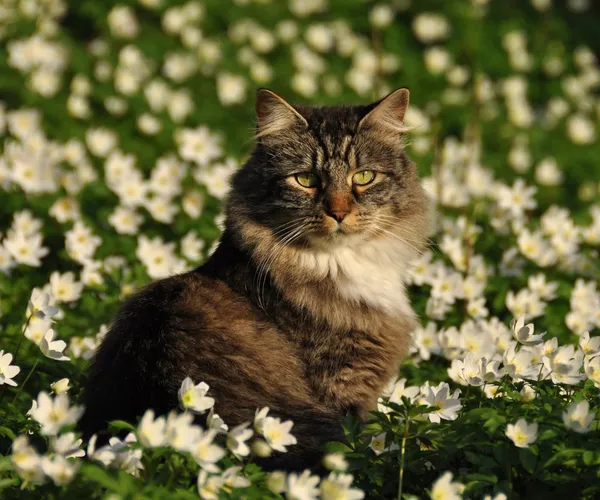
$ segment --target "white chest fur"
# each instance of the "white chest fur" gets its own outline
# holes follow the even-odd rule
[[[340,295],[350,301],[362,302],[392,315],[414,315],[406,294],[404,280],[408,264],[415,255],[414,249],[392,237],[367,242],[361,241],[351,241],[343,245],[333,246],[325,251],[319,250],[305,250],[301,256],[301,264],[325,279],[329,278],[337,285]]]

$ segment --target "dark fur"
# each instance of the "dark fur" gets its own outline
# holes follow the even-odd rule
[[[162,414],[178,407],[177,392],[186,375],[196,383],[207,382],[217,412],[230,427],[253,419],[255,410],[268,405],[274,416],[295,421],[292,431],[299,441],[285,454],[274,453],[267,467],[301,468],[315,464],[324,441],[344,439],[340,421],[348,410],[366,415],[407,349],[407,336],[414,323],[412,318],[391,318],[362,304],[350,304],[340,298],[331,282],[305,277],[294,261],[276,261],[266,274],[261,272],[260,241],[273,236],[282,225],[302,216],[308,219],[307,230],[319,234],[332,189],[349,200],[359,223],[384,206],[386,213],[421,223],[426,209],[426,201],[416,177],[414,166],[406,159],[397,135],[395,145],[375,126],[366,123],[359,131],[359,122],[375,105],[359,107],[296,108],[309,127],[296,122],[273,137],[262,137],[246,165],[236,174],[227,208],[226,230],[215,253],[199,269],[151,284],[124,304],[92,364],[86,391],[83,429],[88,436],[105,428],[107,420],[122,419],[134,422],[149,407]],[[344,181],[349,170],[358,166],[383,172],[383,180],[364,192],[350,192]],[[311,194],[291,186],[286,177],[302,170],[312,171],[326,179],[328,187]],[[308,243],[305,238],[294,243],[300,247]]]

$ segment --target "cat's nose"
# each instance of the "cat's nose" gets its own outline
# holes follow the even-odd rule
[[[346,216],[350,213],[350,210],[327,210],[326,212],[328,216],[332,217],[334,219],[339,223],[341,223]]]

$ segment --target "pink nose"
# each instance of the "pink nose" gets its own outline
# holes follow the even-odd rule
[[[333,218],[340,224],[343,220],[350,212],[349,210],[327,210],[327,215]]]

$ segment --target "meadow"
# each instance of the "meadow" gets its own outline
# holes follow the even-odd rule
[[[600,494],[600,141],[599,8],[590,0],[284,0],[2,0],[0,10],[0,498],[162,498],[331,500],[368,498],[501,499],[598,498]],[[219,417],[210,388],[201,380],[185,380],[180,391],[180,408],[165,417],[148,412],[138,423],[113,422],[110,443],[83,442],[77,429],[86,368],[123,299],[151,281],[195,268],[213,251],[222,226],[221,206],[228,193],[228,179],[253,148],[254,96],[257,88],[269,87],[292,103],[331,104],[370,103],[401,86],[411,89],[406,146],[437,209],[436,224],[429,249],[412,263],[407,285],[422,326],[412,333],[413,348],[365,426],[349,413],[344,422],[346,442],[329,443],[322,462],[330,474],[263,472],[253,458],[286,452],[295,442],[293,424],[259,407],[254,421],[231,429]],[[193,423],[193,414],[208,414],[206,429]]]

